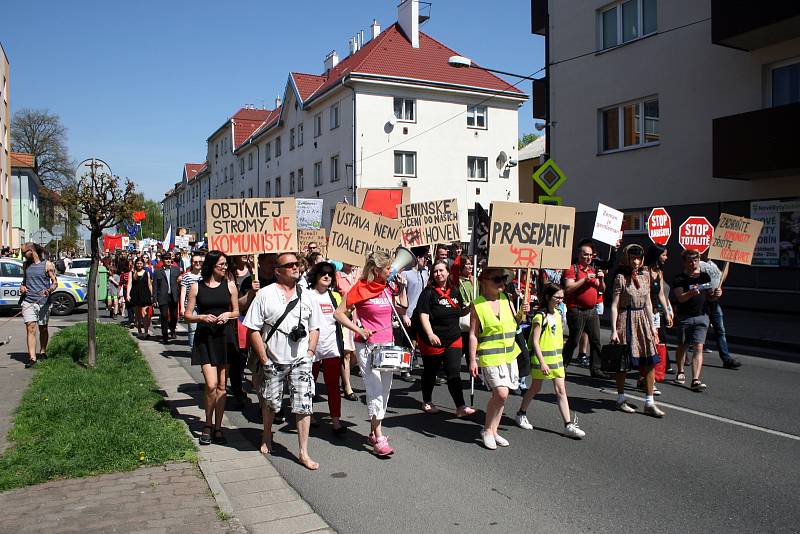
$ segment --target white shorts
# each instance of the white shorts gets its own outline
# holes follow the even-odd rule
[[[482,367],[481,370],[482,379],[488,388],[493,390],[499,387],[505,387],[515,391],[519,386],[519,374],[517,361],[515,360],[510,363],[496,366]]]
[[[22,316],[25,324],[35,322],[40,326],[47,326],[48,324],[50,312],[50,302],[40,303],[30,303],[22,302]]]

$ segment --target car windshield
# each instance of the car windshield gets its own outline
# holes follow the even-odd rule
[[[91,260],[90,259],[86,259],[84,260],[73,260],[73,261],[70,267],[71,271],[73,269],[86,268],[90,268],[91,264]]]

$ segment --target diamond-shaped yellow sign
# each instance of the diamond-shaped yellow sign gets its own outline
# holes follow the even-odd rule
[[[540,185],[545,192],[549,195],[551,195],[566,181],[566,177],[556,163],[551,159],[549,159],[533,173],[532,178],[536,183]]]

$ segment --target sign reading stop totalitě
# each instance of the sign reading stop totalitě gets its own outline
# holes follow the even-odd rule
[[[701,216],[691,216],[682,223],[679,229],[679,244],[686,250],[695,250],[702,254],[707,251],[710,246],[714,228],[706,218]]]

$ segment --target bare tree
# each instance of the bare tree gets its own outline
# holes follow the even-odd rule
[[[92,261],[89,274],[87,302],[88,308],[88,336],[87,367],[94,367],[96,360],[95,328],[97,316],[97,294],[96,281],[100,258],[100,250],[99,241],[105,229],[115,227],[128,217],[138,204],[133,182],[126,178],[123,183],[119,177],[106,173],[97,173],[97,167],[101,166],[91,159],[90,172],[79,179],[75,185],[65,190],[62,196],[66,203],[77,207],[78,211],[86,216],[87,226],[91,232],[91,255]]]
[[[62,124],[58,115],[46,109],[37,109],[23,108],[14,113],[11,123],[10,135],[12,149],[18,152],[31,153],[34,157],[34,170],[42,180],[45,186],[56,191],[60,191],[72,184],[74,175],[74,164],[70,159],[67,147],[67,130]]]

